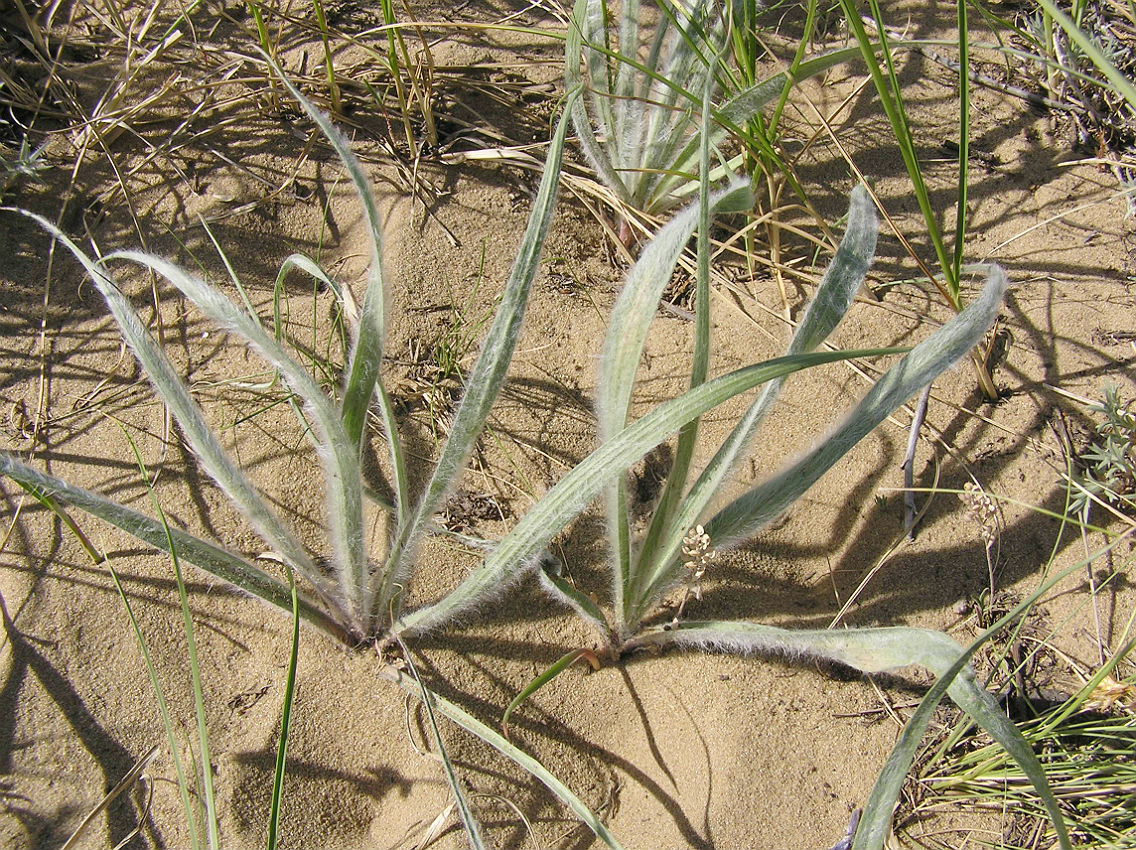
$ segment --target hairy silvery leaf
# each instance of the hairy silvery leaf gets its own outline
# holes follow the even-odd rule
[[[996,266],[991,268],[984,290],[968,307],[918,345],[877,381],[845,421],[806,455],[767,481],[734,500],[706,523],[706,529],[718,547],[749,537],[799,498],[828,469],[899,406],[966,354],[978,343],[997,317],[1007,285],[1004,273]]]
[[[780,391],[784,380],[775,380],[768,383],[682,499],[671,516],[655,514],[640,553],[639,562],[631,578],[629,619],[628,627],[633,630],[658,601],[659,595],[670,587],[681,570],[679,555],[682,539],[688,529],[702,521],[704,512],[744,457],[758,426]],[[847,313],[874,257],[877,231],[875,208],[866,190],[858,186],[852,192],[845,235],[794,335],[788,349],[790,355],[811,351],[823,342]]]
[[[666,629],[651,629],[635,641],[637,645],[673,645],[691,648],[784,656],[790,658],[820,658],[839,662],[866,673],[894,672],[912,664],[925,668],[939,678],[921,707],[927,719],[945,690],[959,707],[1005,748],[1027,774],[1047,807],[1062,847],[1070,846],[1063,816],[1035,754],[991,694],[978,684],[973,668],[967,663],[971,650],[966,651],[946,634],[930,630],[906,627],[818,630],[792,630],[738,621],[682,622]],[[855,848],[882,847],[899,792],[900,782],[884,783],[889,770],[905,776],[925,726],[912,719],[894,750],[877,787],[890,788],[893,793],[889,799],[873,799],[856,833]]]

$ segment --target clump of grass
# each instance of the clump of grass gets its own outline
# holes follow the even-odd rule
[[[5,196],[20,180],[39,180],[41,172],[51,167],[44,157],[46,143],[33,150],[26,135],[21,139],[19,147],[14,153],[10,153],[4,146],[0,144],[0,202]]]
[[[1127,658],[1131,645],[1083,681],[1077,691],[1018,726],[1033,750],[1038,752],[1052,790],[1067,816],[1074,845],[1090,847],[1136,847],[1136,816],[1130,803],[1136,783],[1136,679]],[[968,841],[980,846],[1016,848],[1054,846],[1057,837],[1046,826],[1046,814],[1035,795],[1029,793],[1028,780],[1015,763],[982,732],[973,729],[954,742],[949,752],[918,777],[915,793],[920,801],[911,814],[922,818],[943,807],[1003,814],[1001,831],[987,837],[971,832]],[[956,846],[948,840],[931,846]]]
[[[760,110],[776,101],[779,109],[792,85],[857,55],[849,48],[806,58],[802,50],[788,69],[764,77],[727,68],[723,59],[738,31],[730,32],[717,4],[701,0],[691,3],[656,0],[648,5],[655,21],[649,27],[639,2],[622,3],[616,26],[610,21],[611,11],[604,0],[576,0],[567,36],[565,78],[568,87],[583,85],[588,95],[575,104],[571,113],[580,144],[597,177],[612,194],[611,205],[617,212],[617,237],[628,246],[646,229],[639,219],[657,217],[692,199],[698,190],[700,135],[707,134],[714,152],[712,179],[719,182],[745,163],[746,155],[727,157],[716,152],[730,136],[742,140],[752,159],[756,150],[767,160],[778,158],[768,138],[775,133],[776,119],[770,124],[761,123]],[[710,103],[713,122],[702,122],[699,118],[704,103]]]

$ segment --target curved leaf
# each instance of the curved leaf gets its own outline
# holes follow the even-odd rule
[[[844,423],[804,457],[732,502],[704,525],[715,546],[728,545],[749,536],[789,506],[838,460],[900,405],[973,348],[997,317],[1008,282],[1000,268],[992,267],[984,291],[969,306],[913,349],[874,384]]]
[[[1070,846],[1060,809],[1035,754],[1012,722],[1005,717],[992,695],[979,686],[968,660],[981,641],[966,650],[944,633],[917,628],[897,627],[832,630],[790,630],[745,622],[727,621],[684,622],[668,630],[654,629],[634,641],[643,645],[674,645],[694,648],[820,658],[837,661],[867,673],[891,672],[910,665],[922,666],[938,678],[901,734],[881,774],[855,836],[854,848],[883,848],[899,790],[932,713],[945,692],[967,714],[1006,749],[1030,779],[1049,812],[1062,847]]]

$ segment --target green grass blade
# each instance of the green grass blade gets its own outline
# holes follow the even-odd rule
[[[632,585],[631,628],[652,607],[660,594],[669,588],[677,571],[682,540],[688,529],[698,523],[712,500],[718,496],[782,386],[783,380],[775,380],[768,383],[692,486],[677,514],[668,516],[663,513],[667,496],[660,503],[643,544],[641,561]],[[844,317],[854,300],[874,256],[878,228],[874,205],[866,190],[858,186],[851,194],[846,232],[836,253],[823,276],[815,297],[806,310],[790,343],[788,355],[812,351],[826,339]]]
[[[216,804],[213,782],[213,766],[206,723],[204,700],[193,622],[182,572],[177,546],[163,510],[151,484],[150,477],[139,449],[128,431],[123,428],[148,491],[151,504],[158,516],[159,523],[166,540],[165,550],[169,554],[174,571],[187,648],[191,686],[193,695],[200,757],[202,786],[201,793],[205,809],[205,820],[208,845],[213,850],[218,850],[220,843]]]
[[[227,254],[213,232],[208,223],[203,216],[199,216],[199,222],[213,246],[215,251],[225,268],[230,280],[250,315],[257,316],[256,311],[243,284],[240,279]],[[179,244],[186,247],[179,238]],[[199,264],[204,273],[204,268]]]
[[[279,294],[290,271],[297,269],[304,272],[314,279],[324,284],[333,292],[342,307],[346,307],[347,302],[344,295],[344,290],[314,261],[302,254],[295,253],[286,258],[279,269],[273,292]],[[281,340],[281,328],[282,320],[277,306],[274,310],[274,324],[277,340]],[[273,303],[278,305],[279,299],[275,298]]]
[[[802,34],[789,69],[789,78],[783,88],[768,123],[768,134],[774,138],[778,137],[778,129],[783,111],[792,88],[792,79],[797,77],[800,72],[801,66],[805,59],[805,53],[816,31],[819,4],[817,0],[806,0],[806,20],[804,24]]]
[[[868,673],[891,672],[912,664],[926,668],[938,678],[908,723],[879,778],[856,834],[854,848],[883,848],[900,787],[932,713],[945,693],[1006,749],[1028,775],[1049,810],[1062,847],[1070,846],[1063,819],[1037,758],[1014,725],[1001,712],[993,697],[978,685],[968,660],[981,642],[966,651],[946,634],[929,630],[901,627],[832,630],[789,630],[745,622],[711,621],[682,623],[669,630],[653,630],[642,637],[643,644],[664,645],[670,643],[683,647],[830,659]]]
[[[6,475],[25,488],[33,488],[41,494],[78,508],[128,533],[159,550],[168,552],[168,543],[164,530],[156,520],[92,492],[71,485],[60,479],[37,471],[6,452],[0,451],[0,475]],[[284,610],[291,608],[290,592],[288,587],[245,561],[208,542],[171,527],[170,534],[182,557],[194,565],[242,590]],[[301,617],[340,641],[348,637],[340,624],[318,605],[302,595],[299,601]]]
[[[884,68],[880,65],[875,53],[877,46],[869,37],[860,16],[860,12],[854,0],[839,0],[849,27],[859,47],[872,79],[882,106],[887,116],[906,168],[930,238],[946,281],[945,293],[955,308],[959,310],[958,280],[951,277],[952,265],[947,256],[941,230],[932,206],[915,147],[914,140],[906,114],[899,81],[895,68],[893,50],[888,40],[881,12],[877,0],[869,0],[880,41],[878,46],[884,58]]]
[[[559,571],[562,567],[559,561],[549,558],[541,559],[537,574],[543,588],[551,597],[570,607],[583,619],[594,627],[599,635],[607,636],[609,631],[607,621],[602,611],[593,599],[573,586]]]
[[[481,352],[466,382],[466,392],[454,415],[450,433],[429,481],[412,514],[403,521],[376,589],[370,591],[365,603],[367,611],[375,611],[381,616],[388,611],[393,598],[408,581],[414,546],[425,531],[439,505],[464,469],[465,461],[482,431],[493,404],[504,382],[514,353],[532,284],[555,209],[563,150],[569,124],[568,113],[580,95],[573,91],[552,139],[540,184],[524,235],[492,324],[482,345]]]
[[[328,87],[332,113],[338,116],[342,111],[340,90],[334,66],[334,59],[330,41],[330,33],[323,7],[322,0],[312,0],[312,6],[316,19],[323,47],[325,63],[325,70]]]
[[[266,850],[276,850],[282,806],[283,783],[286,773],[286,760],[291,716],[295,695],[296,676],[298,661],[300,610],[297,590],[293,573],[288,570],[292,609],[292,633],[281,716],[280,733],[274,770]]]
[[[785,89],[839,64],[853,60],[861,54],[857,47],[840,48],[803,61],[794,68],[778,72],[733,95],[723,104],[714,111],[715,126],[711,131],[711,145],[716,148],[723,143],[728,134],[746,135],[745,125],[766,106],[778,98]],[[675,168],[681,172],[697,160],[700,141],[697,137],[689,140],[681,152],[674,157]]]
[[[423,685],[411,655],[400,641],[400,647],[416,687],[416,692],[423,704],[435,743],[438,748],[440,758],[446,778],[454,797],[459,816],[470,842],[472,850],[484,850],[484,842],[480,826],[469,807],[468,802],[459,782],[451,761],[448,756],[436,718],[434,710],[434,703],[439,698]]]
[[[888,836],[892,813],[899,798],[902,786],[923,736],[932,719],[935,710],[948,688],[968,667],[969,659],[981,641],[962,653],[956,661],[944,670],[910,717],[879,776],[866,804],[853,844],[854,850],[870,850],[883,846]],[[1049,811],[1062,849],[1070,846],[1063,817],[1039,765],[1035,771],[1018,761],[1032,781],[1036,774],[1035,786]],[[1027,745],[1021,757],[1036,764],[1036,758]],[[996,708],[995,712],[1004,722],[1009,723]],[[1017,761],[1020,754],[1009,750]],[[1002,743],[993,730],[988,731]]]
[[[501,725],[502,731],[508,739],[508,721],[513,712],[533,694],[573,664],[582,659],[588,660],[594,669],[598,669],[599,663],[594,652],[588,649],[577,649],[565,654],[527,684],[508,705],[502,716]]]
[[[789,506],[841,457],[913,394],[927,385],[944,370],[968,353],[997,318],[1007,284],[1002,270],[993,266],[984,289],[972,304],[918,345],[876,382],[847,419],[816,448],[792,465],[729,504],[706,524],[706,530],[717,547],[746,538]]]
[[[154,691],[175,771],[176,781],[193,850],[202,846],[195,808],[191,802],[188,784],[167,702],[150,653],[148,644],[142,632],[132,606],[112,561],[96,549],[74,521],[45,490],[14,478],[21,487],[46,508],[52,511],[72,533],[96,566],[105,566],[109,574],[125,610],[143,659],[151,685]],[[71,845],[82,829],[81,825],[64,847]]]
[[[435,707],[449,719],[476,736],[521,767],[543,784],[559,799],[612,850],[621,850],[621,845],[597,817],[577,796],[538,761],[510,742],[499,733],[470,715],[458,706],[437,694],[431,694]],[[394,679],[405,690],[423,699],[423,690],[419,684],[402,673],[395,671],[388,671],[387,675]]]
[[[967,0],[957,0],[959,67],[958,83],[959,99],[958,178],[953,257],[949,281],[960,281],[963,262],[967,221],[967,205],[969,170],[970,88],[969,37]]]
[[[393,629],[405,637],[431,630],[451,618],[476,607],[521,577],[551,540],[609,483],[613,475],[627,468],[687,422],[719,404],[762,383],[804,368],[859,357],[895,353],[895,349],[878,349],[869,351],[823,352],[780,358],[740,369],[712,380],[657,407],[598,448],[587,458],[571,470],[531,509],[470,576],[440,601],[404,615]]]

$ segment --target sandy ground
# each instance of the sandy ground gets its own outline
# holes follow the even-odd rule
[[[877,677],[771,659],[676,654],[635,657],[593,673],[574,667],[535,696],[514,718],[514,738],[560,777],[631,847],[829,847],[844,834],[851,812],[862,804],[926,676]],[[1004,95],[983,90],[976,95],[974,144],[996,158],[972,172],[970,259],[1002,263],[1014,284],[1003,309],[995,380],[1004,398],[985,404],[963,366],[937,380],[916,466],[916,485],[954,490],[973,479],[994,495],[1060,512],[1066,434],[1083,445],[1092,421],[1064,392],[1095,399],[1106,380],[1133,394],[1132,228],[1111,172],[1080,162],[1052,121]],[[130,846],[185,846],[189,837],[150,680],[108,569],[94,566],[59,523],[5,481],[0,586],[5,612],[0,664],[0,847],[55,847],[153,745],[152,800],[128,792],[93,821],[80,845],[113,846],[141,825]],[[308,143],[306,123],[277,116],[262,103],[236,102],[156,156],[144,144],[177,125],[169,114],[89,155],[69,198],[64,228],[104,250],[137,244],[187,265],[198,263],[233,292],[197,217],[206,216],[262,316],[270,316],[276,267],[291,251],[310,253],[360,295],[365,261],[359,209],[326,145]],[[152,512],[126,433],[136,441],[170,521],[251,556],[265,548],[189,457],[88,281],[36,228],[6,212],[0,227],[2,445],[65,479]],[[935,496],[913,542],[902,541],[901,462],[909,416],[902,411],[856,448],[753,544],[719,557],[688,617],[739,617],[786,626],[826,627],[870,570],[890,554],[843,618],[845,625],[912,625],[944,629],[964,642],[979,631],[974,604],[991,583],[981,529],[954,495]],[[499,536],[596,443],[592,405],[605,317],[622,274],[593,215],[564,191],[509,382],[473,459],[454,512],[473,534]],[[377,675],[373,652],[344,650],[313,630],[303,631],[281,838],[285,847],[412,847],[452,799],[419,708]],[[375,140],[383,119],[362,113],[354,143],[374,175],[384,217],[392,321],[387,378],[401,402],[416,465],[435,450],[419,359],[462,316],[470,352],[508,272],[537,180],[531,171],[503,164],[421,164],[422,184],[436,188],[426,205],[410,197],[389,153]],[[287,619],[195,571],[189,572],[224,846],[263,844],[289,641]],[[264,389],[265,365],[161,283],[130,271],[121,280],[243,465],[317,553],[324,550],[321,485],[315,460],[278,388]],[[527,580],[490,607],[410,647],[430,687],[493,726],[525,682],[571,648],[594,646],[595,636]],[[445,745],[495,846],[587,847],[594,839],[540,785],[474,738],[446,725]],[[97,521],[76,516],[95,545],[109,554],[147,640],[187,756],[195,738],[185,645],[170,561]],[[918,277],[894,236],[884,234],[867,290],[833,338],[842,348],[910,344],[950,315],[935,297]],[[814,443],[865,390],[865,380],[844,365],[796,376],[753,447],[753,463],[722,500]],[[789,338],[774,281],[727,267],[713,298],[715,373],[781,353]],[[1002,600],[1021,595],[1083,555],[1080,540],[1068,535],[1051,561],[1058,523],[1011,500],[1002,506],[993,582]],[[874,101],[863,91],[836,118],[843,139],[906,235],[921,232],[906,178]],[[952,209],[950,74],[913,57],[907,69],[935,202]],[[506,82],[548,86],[559,79],[555,44],[471,35],[436,47],[438,65],[512,63]],[[1037,607],[1038,631],[1075,659],[1093,665],[1098,638],[1084,571],[1077,572]],[[504,106],[484,94],[499,82],[486,72],[484,87],[455,93],[450,108],[516,140],[544,139],[553,104],[499,85]],[[679,315],[660,311],[643,361],[639,410],[682,389],[693,326]],[[333,299],[296,276],[286,286],[286,320],[294,336],[341,359],[332,335]],[[602,526],[592,514],[556,540],[576,585],[605,598]],[[853,182],[833,148],[818,143],[800,168],[830,222],[841,214]],[[75,153],[59,140],[50,152],[60,165],[7,200],[55,217]],[[451,588],[476,560],[440,541],[424,549],[420,598]],[[1134,601],[1123,578],[1097,599],[1104,645],[1114,648]],[[806,93],[828,117],[860,81],[858,69],[840,68]],[[706,452],[726,433],[744,398],[707,417]],[[95,97],[108,70],[93,62],[79,93]],[[465,846],[454,817],[436,846]],[[930,825],[908,820],[900,842],[913,844]],[[789,290],[796,315],[812,288],[802,282]],[[806,111],[788,131],[805,134]]]

